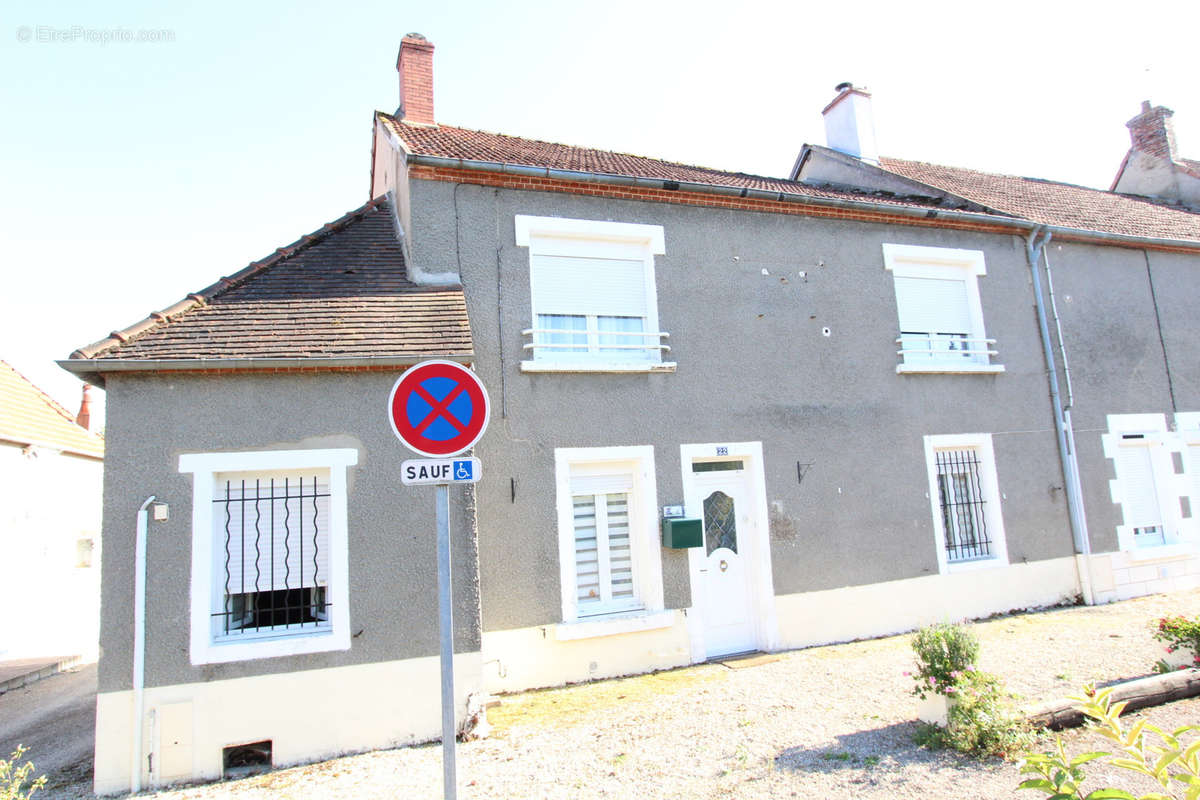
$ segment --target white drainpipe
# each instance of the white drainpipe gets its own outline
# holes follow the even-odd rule
[[[149,496],[138,509],[136,525],[135,556],[134,639],[132,678],[133,704],[130,793],[138,793],[141,789],[141,766],[143,746],[142,726],[144,709],[145,630],[146,543],[150,503],[155,501],[155,496]]]

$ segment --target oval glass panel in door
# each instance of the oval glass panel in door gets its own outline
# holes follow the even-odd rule
[[[733,498],[720,491],[715,491],[703,501],[706,554],[710,555],[716,549],[725,547],[737,553],[737,538],[734,503]]]

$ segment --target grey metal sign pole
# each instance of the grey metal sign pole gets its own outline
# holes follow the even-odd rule
[[[436,484],[437,549],[440,635],[442,740],[444,799],[456,800],[456,723],[454,690],[452,585],[449,516],[448,484]]]
[[[421,362],[409,368],[394,383],[388,398],[388,422],[393,432],[408,449],[428,458],[404,461],[401,466],[401,482],[405,485],[435,485],[440,638],[441,692],[444,800],[456,800],[456,708],[454,686],[453,600],[449,519],[449,484],[476,483],[482,474],[479,458],[459,456],[470,449],[482,436],[490,417],[490,405],[484,384],[468,367],[455,362],[434,359]],[[453,429],[454,433],[447,438],[445,429]]]

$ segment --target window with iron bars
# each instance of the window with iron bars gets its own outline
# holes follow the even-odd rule
[[[974,448],[935,451],[938,494],[943,526],[946,561],[950,563],[989,558],[993,557],[992,542],[988,534],[986,506],[987,501],[981,476],[981,465],[978,450]]]
[[[328,469],[248,476],[235,474],[218,475],[213,500],[215,579],[221,590],[214,596],[213,633],[215,640],[225,637],[296,634],[329,628],[331,601],[326,592],[329,580],[329,488]]]

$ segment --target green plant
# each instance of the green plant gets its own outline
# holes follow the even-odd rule
[[[0,759],[0,800],[28,800],[34,793],[45,785],[47,779],[44,775],[32,781],[29,786],[25,788],[25,783],[34,769],[34,765],[29,761],[17,766],[26,751],[25,747],[18,745],[7,760]]]
[[[964,675],[974,671],[979,649],[978,641],[969,630],[958,624],[942,623],[922,628],[913,636],[912,645],[917,661],[917,671],[912,676],[915,682],[913,693],[922,698],[931,693],[935,694],[952,695],[954,687]]]
[[[1022,781],[1017,788],[1042,791],[1053,800],[1175,800],[1180,797],[1189,800],[1200,798],[1200,738],[1198,725],[1182,726],[1169,733],[1144,721],[1138,721],[1127,732],[1119,719],[1126,706],[1126,702],[1111,703],[1112,687],[1097,692],[1091,684],[1084,686],[1082,695],[1071,697],[1086,716],[1095,721],[1097,732],[1114,743],[1120,752],[1088,752],[1069,758],[1060,736],[1056,738],[1055,752],[1041,754],[1027,753],[1024,757],[1020,772],[1041,776]],[[1085,779],[1083,764],[1101,759],[1110,765],[1149,776],[1167,790],[1183,789],[1182,795],[1153,792],[1137,796],[1121,788],[1103,787],[1084,794],[1080,785]],[[1157,737],[1161,744],[1150,744],[1147,733]],[[1191,742],[1182,738],[1190,733]]]
[[[949,706],[947,726],[923,725],[917,735],[917,743],[933,748],[949,747],[969,754],[1007,758],[1030,747],[1034,741],[1034,735],[1029,725],[1013,707],[1009,697],[1004,691],[1002,681],[996,676],[982,671],[968,671],[961,676],[945,692],[955,701]]]
[[[1167,650],[1170,654],[1180,649],[1192,655],[1194,663],[1200,667],[1200,617],[1190,619],[1181,615],[1159,618],[1154,638],[1167,643]]]

